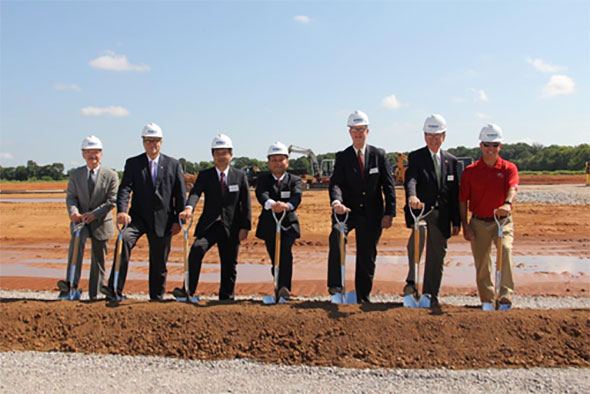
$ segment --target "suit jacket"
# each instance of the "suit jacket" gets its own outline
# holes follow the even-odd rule
[[[338,200],[352,210],[352,215],[365,215],[372,226],[380,227],[382,216],[387,215],[395,216],[395,209],[396,205],[394,179],[384,150],[367,144],[364,161],[364,183],[362,180],[357,155],[353,146],[337,153],[335,159],[334,171],[330,180],[329,191],[331,201]],[[385,205],[383,198],[385,196]]]
[[[257,226],[256,237],[266,240],[273,240],[276,232],[276,223],[272,211],[264,209],[266,201],[270,199],[289,203],[293,206],[293,210],[287,212],[281,224],[283,232],[295,238],[300,238],[300,228],[298,218],[295,212],[301,201],[302,195],[302,182],[300,177],[289,173],[286,173],[279,187],[273,175],[269,172],[258,179],[256,190],[256,195],[257,199],[262,206],[262,209]],[[282,213],[279,213],[276,215],[279,220]]]
[[[156,186],[153,183],[147,154],[143,154],[127,159],[122,179],[117,196],[117,212],[127,212],[130,194],[132,193],[131,204],[129,211],[132,221],[139,222],[147,229],[153,230],[158,237],[169,235],[172,224],[178,222],[178,214],[184,210],[186,192],[183,174],[180,163],[175,159],[161,153],[158,164]]]
[[[246,175],[243,171],[229,167],[228,174],[226,180],[226,189],[224,195],[222,196],[220,184],[216,169],[217,168],[213,167],[206,170],[199,172],[196,182],[190,192],[187,202],[194,209],[200,198],[204,192],[205,202],[203,210],[196,227],[194,234],[197,238],[201,238],[210,226],[216,222],[218,217],[221,217],[225,231],[228,236],[235,234],[240,229],[245,229],[250,230],[251,226],[251,204],[249,187]]]
[[[446,238],[450,237],[450,229],[451,223],[458,227],[460,223],[458,200],[459,185],[457,160],[455,156],[445,151],[440,150],[442,164],[441,169],[441,188],[438,187],[434,165],[430,151],[426,146],[418,150],[411,152],[408,158],[409,166],[405,174],[406,205],[404,208],[407,227],[413,227],[413,221],[407,203],[408,196],[416,196],[426,204],[425,212],[438,203],[439,216],[438,227]]]
[[[114,235],[113,218],[111,211],[115,205],[118,186],[118,177],[116,172],[101,165],[97,173],[96,183],[91,197],[89,194],[88,185],[88,176],[87,167],[83,166],[75,169],[70,173],[66,194],[66,203],[69,214],[78,213],[92,212],[96,218],[89,226],[93,237],[98,240],[107,240]]]

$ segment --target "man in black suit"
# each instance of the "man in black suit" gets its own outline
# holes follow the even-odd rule
[[[300,177],[286,172],[289,164],[289,152],[287,147],[280,142],[276,142],[269,147],[267,155],[270,172],[259,178],[256,189],[256,196],[262,208],[257,227],[256,236],[264,241],[272,263],[272,272],[274,276],[275,256],[276,222],[273,216],[273,211],[279,221],[285,211],[285,216],[281,223],[280,257],[277,300],[282,298],[286,300],[290,297],[292,273],[292,264],[293,260],[292,249],[295,239],[300,237],[300,228],[298,218],[295,212],[301,201],[302,195],[302,182]]]
[[[426,259],[424,275],[423,294],[430,299],[430,307],[439,307],[438,295],[442,277],[444,259],[447,247],[447,240],[452,235],[457,235],[460,230],[460,218],[458,200],[459,183],[456,157],[440,148],[445,138],[447,128],[445,119],[441,115],[433,114],[426,119],[423,129],[426,146],[410,153],[409,158],[409,166],[405,174],[405,188],[407,204],[404,208],[407,228],[413,227],[414,222],[408,209],[419,209],[425,203],[425,213],[434,208],[425,219],[428,231],[426,239]],[[404,296],[412,294],[418,295],[414,280],[414,231],[407,244],[410,269],[406,280],[407,284],[404,288]],[[425,229],[420,227],[420,256],[424,246]]]
[[[160,153],[163,135],[160,127],[154,123],[149,123],[143,129],[142,136],[145,153],[128,159],[125,165],[123,176],[117,195],[117,220],[120,225],[129,224],[123,234],[123,240],[118,283],[114,284],[114,266],[111,271],[108,287],[103,286],[101,290],[110,300],[117,295],[121,297],[126,278],[131,250],[142,235],[147,234],[149,246],[149,295],[151,301],[161,301],[165,290],[167,271],[166,264],[170,249],[171,237],[179,232],[178,214],[184,210],[186,192],[181,164],[175,159]],[[130,193],[132,194],[131,205],[127,214]]]
[[[333,210],[338,216],[350,212],[345,229],[346,235],[354,227],[357,241],[355,283],[358,303],[369,303],[372,286],[377,252],[377,245],[383,228],[390,228],[395,214],[395,193],[393,176],[384,150],[366,144],[366,138],[369,132],[369,119],[363,111],[354,111],[348,118],[349,131],[353,145],[336,154],[334,170],[329,187],[330,199]],[[341,281],[339,239],[338,225],[332,217],[332,229],[329,240],[330,246],[328,264],[328,284],[330,295],[342,292]]]
[[[233,145],[231,139],[223,134],[219,134],[213,140],[211,149],[215,166],[199,173],[195,184],[190,192],[185,209],[179,216],[183,219],[189,219],[203,192],[205,196],[205,204],[194,233],[196,238],[191,248],[189,256],[189,283],[188,296],[192,297],[197,287],[202,261],[205,254],[213,245],[217,244],[221,263],[221,276],[219,292],[219,300],[233,300],[236,277],[236,266],[240,242],[245,240],[251,227],[251,206],[250,193],[246,175],[243,171],[229,167],[233,154]],[[176,298],[187,298],[186,289],[176,288],[173,293]]]

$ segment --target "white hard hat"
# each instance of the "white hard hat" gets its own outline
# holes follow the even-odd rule
[[[143,128],[142,133],[142,138],[146,137],[157,138],[163,138],[163,136],[162,129],[156,124],[152,122],[150,123],[149,123]]]
[[[213,140],[211,145],[211,149],[223,149],[221,148],[233,149],[233,146],[232,141],[229,136],[228,136],[224,134],[217,134],[219,135],[215,136]]]
[[[438,134],[446,132],[447,130],[446,120],[439,114],[433,114],[426,118],[424,123],[423,130],[425,133],[429,133]]]
[[[497,142],[502,143],[503,139],[503,134],[502,130],[498,125],[490,123],[483,127],[480,132],[479,140],[482,142]]]
[[[288,157],[289,157],[289,152],[287,146],[281,142],[278,141],[272,144],[271,144],[269,148],[268,147],[267,157],[269,157],[273,155],[284,155]]]
[[[363,112],[359,110],[355,110],[354,112],[349,115],[347,125],[348,127],[361,126],[368,126],[369,124],[369,120],[367,115]]]
[[[98,149],[102,150],[103,149],[101,140],[97,137],[93,135],[90,135],[83,139],[81,147],[82,150],[91,149]]]

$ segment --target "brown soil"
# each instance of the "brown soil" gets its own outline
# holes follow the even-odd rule
[[[590,367],[590,317],[587,310],[555,310],[549,311],[519,310],[491,313],[465,307],[445,307],[441,315],[436,315],[424,310],[409,310],[393,304],[338,306],[316,302],[302,302],[277,306],[266,306],[248,301],[226,304],[211,302],[198,306],[174,303],[154,303],[126,301],[116,307],[102,302],[84,303],[2,300],[0,307],[2,318],[0,322],[0,351],[15,350],[55,351],[133,355],[151,355],[204,360],[246,358],[272,363],[363,368],[447,368],[451,369],[525,367]]]
[[[539,311],[515,309],[509,312],[485,313],[476,308],[445,306],[441,315],[425,310],[409,310],[392,303],[336,306],[325,302],[291,302],[287,305],[267,306],[251,301],[230,303],[208,302],[193,306],[173,302],[153,303],[128,300],[119,305],[85,302],[79,303],[1,299],[0,304],[0,351],[13,350],[65,351],[137,355],[156,355],[193,359],[249,358],[267,362],[290,364],[331,365],[350,367],[455,368],[562,366],[590,367],[590,314],[588,309]],[[1,276],[2,266],[27,258],[65,259],[69,237],[67,212],[63,203],[0,203],[0,289],[56,290],[56,278],[33,278]],[[514,251],[516,255],[567,255],[587,258],[590,250],[590,211],[584,206],[555,206],[540,204],[515,204],[516,237]],[[301,267],[325,266],[330,211],[326,190],[305,192],[299,212],[303,235],[295,247],[295,273]],[[528,275],[517,283],[518,294],[589,296],[590,282],[587,277],[564,274]],[[393,228],[384,232],[380,245],[380,255],[403,255],[408,233],[399,207]],[[294,295],[326,294],[325,276],[313,276],[310,268],[309,275],[293,282]],[[240,250],[240,260],[269,264],[263,244],[251,234]],[[373,293],[397,294],[402,290],[402,275],[392,279],[377,277]],[[241,295],[269,294],[271,283],[242,283],[238,276],[237,293]],[[475,283],[470,286],[445,286],[441,294],[476,294]],[[132,261],[147,261],[147,242],[142,238],[133,252]],[[127,292],[148,291],[147,279],[127,281]],[[182,236],[175,236],[170,261],[181,262]],[[450,242],[450,256],[459,248],[469,250],[463,238],[455,237]],[[199,294],[214,294],[217,289],[217,283],[201,283]],[[2,191],[17,186],[25,191],[44,184],[0,184]],[[204,262],[217,263],[217,252],[212,250]],[[147,273],[147,267],[132,265],[131,272]],[[170,267],[170,274],[180,274],[182,267]],[[64,189],[52,182],[44,190]],[[168,291],[180,283],[169,280]],[[258,203],[253,205],[255,219],[259,211]],[[39,267],[51,267],[53,263],[40,263]],[[111,240],[109,250],[111,255],[115,242]],[[86,266],[82,278],[88,278]],[[398,191],[399,202],[403,191]]]

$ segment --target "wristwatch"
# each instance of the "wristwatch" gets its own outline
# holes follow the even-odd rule
[[[505,202],[504,200],[504,204],[512,205],[512,202],[506,200]]]

